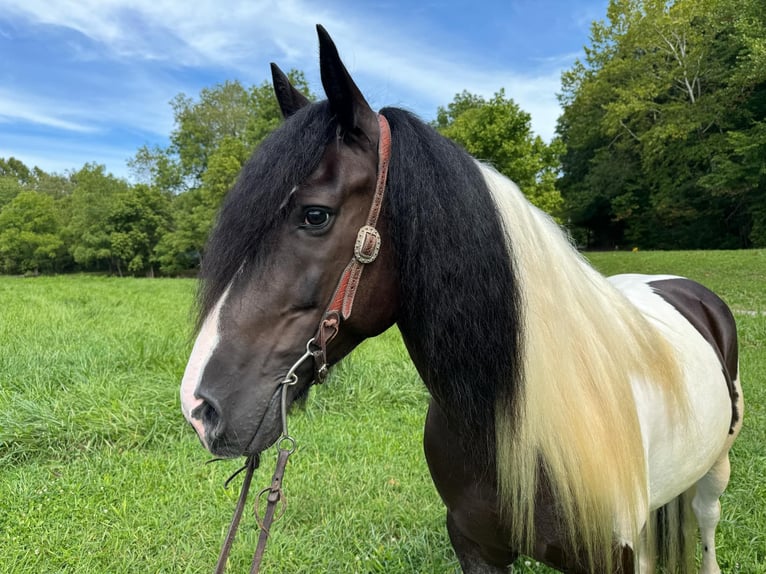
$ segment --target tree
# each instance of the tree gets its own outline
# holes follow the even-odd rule
[[[179,161],[167,150],[156,146],[152,148],[141,146],[134,157],[128,160],[128,167],[132,175],[132,179],[138,183],[149,185],[169,195],[181,192],[185,189],[184,178]]]
[[[176,157],[181,169],[181,176],[187,180],[187,187],[197,187],[203,184],[203,174],[207,171],[210,158],[218,152],[224,142],[238,142],[247,152],[241,155],[238,149],[236,155],[248,157],[255,147],[283,120],[270,83],[266,82],[248,89],[237,81],[228,81],[210,88],[205,88],[200,92],[199,99],[195,100],[183,94],[179,94],[171,101],[176,125],[170,136],[171,146],[167,151],[171,157]],[[295,86],[306,94],[310,99],[314,99],[301,72],[292,70],[288,75]]]
[[[15,180],[21,185],[28,185],[32,183],[33,178],[32,173],[28,167],[23,162],[13,157],[7,158],[9,159],[0,158],[0,177],[9,177]]]
[[[55,270],[58,261],[64,253],[62,240],[59,234],[59,224],[53,198],[33,191],[24,190],[17,194],[0,212],[0,271],[7,273],[37,273],[41,271]]]
[[[31,181],[31,172],[24,163],[11,156],[9,159],[0,158],[0,209],[12,201]]]
[[[558,215],[562,205],[561,197],[555,186],[560,148],[558,142],[548,145],[539,137],[532,134],[530,115],[522,110],[513,100],[505,97],[505,93],[503,88],[489,100],[465,91],[457,95],[447,108],[439,107],[434,125],[442,134],[460,144],[472,155],[493,165],[496,169],[516,182],[532,203],[551,214]]]
[[[74,187],[73,183],[70,178],[65,175],[57,174],[50,174],[45,172],[36,166],[32,171],[33,175],[33,180],[29,187],[40,193],[48,195],[58,201],[66,198],[70,196]]]
[[[14,177],[5,175],[0,175],[0,209],[12,201],[24,188],[22,184]]]
[[[723,193],[716,173],[738,156],[742,141],[729,136],[759,120],[751,104],[762,78],[750,58],[761,44],[748,40],[747,32],[763,41],[762,17],[755,0],[742,3],[731,0],[611,0],[605,21],[594,23],[585,59],[563,75],[561,101],[564,111],[557,130],[567,149],[562,158],[563,175],[557,184],[566,200],[567,215],[574,223],[587,229],[592,245],[617,245],[627,242],[648,247],[690,247],[699,248],[749,246],[754,240],[746,230],[753,228],[755,192]],[[757,132],[747,132],[757,139]]]
[[[701,177],[701,184],[716,196],[723,196],[743,207],[750,219],[749,226],[743,228],[743,234],[754,246],[766,247],[766,136],[766,31],[766,15],[761,4],[755,0],[744,0],[739,3],[732,17],[733,27],[741,40],[742,47],[737,56],[737,66],[733,71],[730,83],[733,94],[741,94],[735,101],[741,102],[739,110],[741,121],[726,133],[726,140],[712,157],[710,173]]]
[[[199,266],[202,258],[203,247],[215,217],[215,210],[203,194],[200,188],[187,191],[174,197],[172,201],[169,226],[169,231],[162,235],[155,249],[155,256],[161,271],[167,274],[177,274]]]
[[[155,255],[164,273],[177,273],[198,265],[203,255],[203,249],[223,197],[233,185],[242,167],[257,145],[282,122],[282,117],[270,82],[247,88],[237,82],[228,82],[202,90],[197,101],[181,93],[171,101],[175,117],[175,127],[171,135],[171,144],[167,149],[142,147],[129,163],[135,178],[171,196],[171,214],[168,230],[156,246]],[[292,83],[310,99],[314,99],[302,73],[293,70],[288,74]]]
[[[124,269],[133,274],[144,273],[148,276],[154,276],[155,249],[168,225],[169,217],[170,199],[158,190],[142,184],[131,187],[117,196],[106,217],[106,228],[109,238],[111,254],[116,261],[118,274],[122,275]]]
[[[116,263],[109,234],[108,217],[119,196],[128,192],[129,186],[127,182],[105,172],[105,165],[87,164],[78,171],[70,175],[74,187],[67,204],[69,216],[65,224],[63,235],[69,251],[75,262],[85,268],[94,269],[112,269]]]

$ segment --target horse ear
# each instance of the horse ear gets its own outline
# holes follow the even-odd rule
[[[339,121],[341,127],[345,133],[354,134],[361,132],[373,143],[377,143],[379,136],[379,130],[377,116],[372,110],[351,77],[339,56],[336,46],[325,29],[321,25],[317,25],[319,43],[321,80],[332,111]]]
[[[289,79],[275,63],[271,63],[272,78],[274,91],[284,119],[286,119],[292,115],[297,111],[311,102],[290,83]]]

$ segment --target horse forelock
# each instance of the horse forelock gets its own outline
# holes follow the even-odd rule
[[[495,406],[500,395],[512,402],[520,380],[520,303],[512,256],[500,216],[476,162],[463,150],[409,113],[395,108],[386,108],[380,111],[389,121],[393,138],[384,215],[388,220],[398,267],[401,295],[400,330],[429,391],[469,443],[469,452],[477,458],[478,468],[491,469],[495,450],[494,434]]]
[[[260,144],[243,167],[234,186],[226,195],[204,250],[202,261],[198,294],[197,331],[239,270],[255,261],[267,258],[276,231],[286,216],[285,203],[292,189],[307,179],[320,163],[326,146],[336,137],[336,124],[326,101],[304,107],[289,118]]]

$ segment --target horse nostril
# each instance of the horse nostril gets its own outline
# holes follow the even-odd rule
[[[192,416],[202,421],[208,440],[214,439],[221,431],[220,427],[221,417],[218,411],[210,401],[203,399],[201,403],[196,407],[192,413]]]
[[[212,430],[216,428],[220,420],[220,416],[216,409],[209,403],[205,400],[202,410],[201,414],[201,418],[206,427]]]

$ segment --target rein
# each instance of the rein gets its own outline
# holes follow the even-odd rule
[[[381,239],[376,227],[382,205],[386,185],[391,143],[390,128],[385,117],[378,114],[380,133],[378,149],[378,171],[375,191],[365,225],[359,229],[354,247],[354,255],[342,273],[330,303],[324,313],[316,334],[306,343],[306,351],[290,368],[280,385],[280,410],[282,422],[282,434],[277,442],[277,462],[270,486],[261,490],[256,497],[254,512],[261,531],[249,574],[258,574],[273,521],[284,514],[287,502],[281,487],[288,458],[296,449],[296,440],[288,433],[287,418],[287,392],[289,387],[298,383],[297,369],[307,359],[314,359],[314,382],[320,384],[326,381],[328,370],[326,346],[339,332],[340,323],[351,315],[354,300],[364,267],[376,259],[380,249]],[[246,460],[245,466],[237,471],[229,480],[244,470],[245,476],[235,510],[215,567],[214,574],[223,574],[245,506],[254,471],[259,465],[259,455],[249,455]],[[258,516],[258,505],[263,495],[267,493],[267,505],[263,520]],[[280,514],[276,516],[277,505],[281,502]]]

